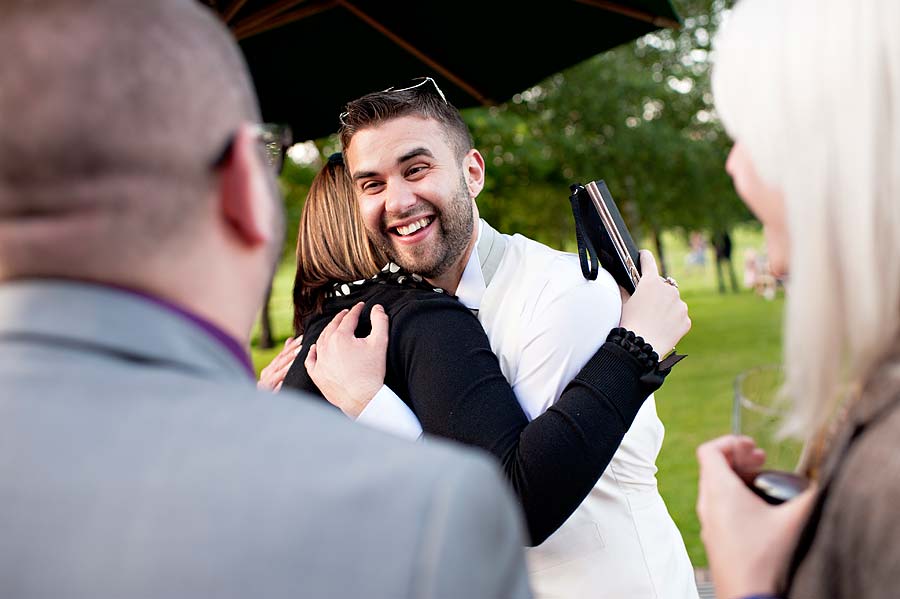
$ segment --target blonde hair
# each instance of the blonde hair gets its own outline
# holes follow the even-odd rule
[[[864,383],[874,367],[888,354],[900,331],[900,40],[896,30],[900,22],[900,4],[894,0],[869,0],[857,3],[844,0],[742,0],[728,17],[716,41],[713,86],[716,108],[728,133],[745,147],[760,176],[784,194],[790,240],[790,277],[785,332],[786,392],[795,405],[786,430],[809,437],[825,423],[849,387]]]
[[[311,314],[321,311],[326,294],[336,282],[356,281],[374,276],[387,262],[387,256],[369,241],[359,211],[354,189],[342,160],[338,156],[329,159],[313,180],[300,218],[297,246],[297,267],[293,291],[294,303],[294,328],[296,334],[303,334],[303,321]]]

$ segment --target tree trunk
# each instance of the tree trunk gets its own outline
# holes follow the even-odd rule
[[[271,297],[272,289],[270,285],[265,298],[260,317],[260,325],[258,341],[259,348],[264,349],[271,349],[274,345],[272,334],[271,320],[269,312],[269,305]]]
[[[652,233],[656,249],[656,260],[660,275],[666,278],[667,274],[667,271],[661,236],[661,232],[658,227],[654,226],[652,228]]]

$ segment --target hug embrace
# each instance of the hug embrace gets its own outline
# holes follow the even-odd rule
[[[664,437],[652,394],[669,374],[658,362],[691,327],[677,289],[657,275],[652,255],[643,253],[644,278],[623,306],[619,287],[605,270],[595,282],[583,279],[578,259],[518,235],[504,235],[479,218],[476,200],[485,183],[486,167],[463,120],[430,77],[411,84],[369,94],[349,103],[341,117],[343,153],[331,156],[313,182],[300,222],[294,292],[297,341],[288,344],[271,369],[286,374],[283,385],[321,394],[354,419],[416,440],[423,432],[485,449],[498,459],[524,511],[532,547],[526,552],[532,585],[538,596],[645,597],[697,597],[693,571],[680,535],[657,489],[655,461]]]

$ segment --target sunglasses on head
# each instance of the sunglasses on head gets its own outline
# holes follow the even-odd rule
[[[446,97],[434,79],[426,76],[427,77],[418,77],[411,80],[401,86],[393,86],[381,91],[382,93],[395,92],[403,92],[422,88],[421,91],[428,91],[432,85],[433,90],[444,103],[448,104]],[[349,116],[349,112],[343,112],[338,116],[342,125],[346,125],[345,119]]]

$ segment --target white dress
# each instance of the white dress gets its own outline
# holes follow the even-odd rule
[[[527,551],[531,583],[537,597],[555,597],[696,599],[698,595],[693,570],[682,539],[657,489],[655,462],[662,445],[665,430],[657,415],[653,396],[645,402],[608,467],[587,498],[557,532],[539,546]],[[601,344],[620,318],[621,304],[618,288],[610,275],[602,270],[596,282],[584,281],[576,255],[559,252],[521,236],[507,237],[506,251],[478,306],[478,314],[504,373],[528,415],[533,419],[558,399],[563,389]]]
[[[570,518],[540,546],[526,550],[530,579],[536,598],[698,599],[692,566],[680,534],[658,491],[655,464],[665,432],[651,395],[644,404],[604,474]],[[482,221],[481,237],[457,288],[457,297],[471,309],[475,308],[505,375],[527,415],[533,419],[552,405],[621,319],[620,291],[610,275],[602,270],[596,281],[585,281],[576,256],[557,251],[519,235],[501,237],[505,249],[486,286],[482,272],[486,237],[500,235]],[[404,404],[390,393],[379,393],[359,419],[415,437],[422,431],[417,422],[399,424]]]

